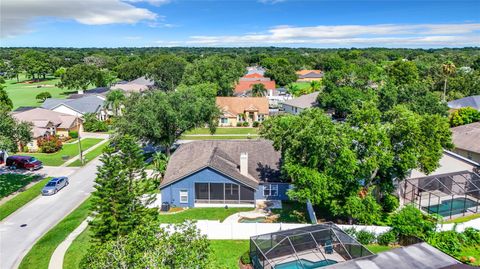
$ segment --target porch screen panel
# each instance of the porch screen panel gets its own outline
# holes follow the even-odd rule
[[[239,199],[239,185],[235,184],[227,183],[225,183],[225,200],[234,201],[238,201]]]
[[[248,187],[244,186],[240,186],[240,200],[243,201],[253,201],[254,199],[254,190]]]
[[[200,200],[208,200],[209,198],[209,188],[208,183],[195,183],[195,199]]]
[[[210,183],[210,200],[217,200],[223,202],[224,198],[224,184],[222,183]]]

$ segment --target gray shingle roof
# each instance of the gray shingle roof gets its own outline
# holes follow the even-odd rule
[[[376,269],[380,268],[397,269],[438,269],[447,266],[461,263],[455,259],[426,243],[419,243],[410,246],[398,248],[387,251],[374,255],[360,258],[328,266],[329,269]]]
[[[83,114],[88,113],[96,113],[103,107],[104,101],[103,99],[96,95],[87,95],[81,98],[75,99],[57,99],[49,98],[43,103],[41,107],[52,110],[62,104],[75,110]]]
[[[305,108],[309,108],[315,106],[317,103],[317,97],[319,93],[320,92],[315,92],[308,94],[289,100],[285,101],[284,104],[295,107],[305,109]]]
[[[243,141],[237,140],[219,141],[207,140],[205,141],[197,141],[181,145],[170,158],[165,175],[160,187],[164,187],[193,173],[208,167],[218,171],[242,183],[255,188],[259,182],[272,182],[279,181],[280,157],[280,153],[274,150],[271,142],[266,140],[251,140]],[[242,175],[239,170],[240,156],[242,152],[248,152],[248,176]]]
[[[480,95],[475,95],[477,96],[472,96],[466,97],[448,102],[448,104],[449,108],[456,109],[464,107],[472,107],[478,110],[480,110]]]
[[[456,148],[462,149],[468,151],[478,153],[480,154],[480,122],[475,122],[477,123],[473,123],[461,126],[455,127],[451,129],[452,133],[453,142]]]

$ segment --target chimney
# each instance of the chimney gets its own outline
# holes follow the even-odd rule
[[[248,153],[246,152],[244,152],[240,154],[240,173],[243,175],[248,176]]]

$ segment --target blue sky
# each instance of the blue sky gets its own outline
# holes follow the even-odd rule
[[[237,1],[164,0],[1,0],[1,33],[0,46],[114,47],[175,46],[268,46],[303,47],[369,47],[374,46],[397,47],[459,47],[480,45],[480,0],[458,1],[435,0],[404,1],[400,0],[352,1],[247,0]]]

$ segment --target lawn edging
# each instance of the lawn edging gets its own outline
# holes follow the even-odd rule
[[[36,198],[41,195],[41,190],[46,183],[52,178],[48,177],[38,181],[24,191],[20,192],[10,199],[4,203],[0,205],[0,221],[1,221],[28,203]]]
[[[52,255],[57,247],[87,218],[90,212],[91,198],[89,197],[58,223],[38,240],[29,251],[22,260],[18,269],[48,269],[49,263]]]

